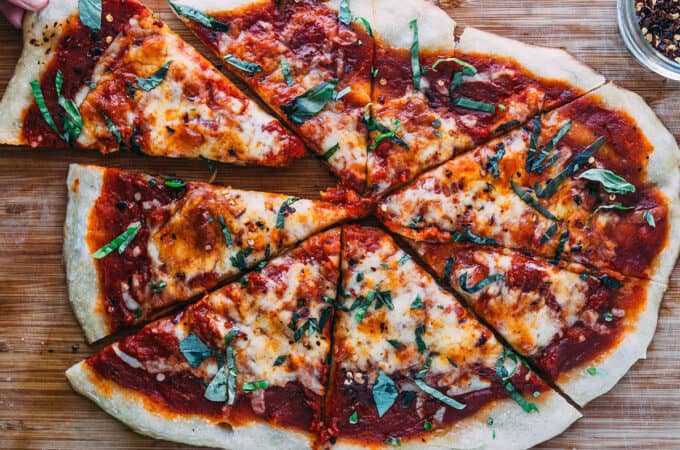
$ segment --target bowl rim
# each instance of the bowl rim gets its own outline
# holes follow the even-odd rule
[[[642,66],[668,79],[676,81],[680,81],[680,65],[659,52],[646,40],[642,34],[637,18],[635,7],[637,0],[617,0],[617,18],[619,31],[628,50]]]

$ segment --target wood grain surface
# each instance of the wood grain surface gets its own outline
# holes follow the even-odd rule
[[[174,173],[186,179],[207,180],[210,174],[204,163],[140,157],[128,154],[105,157],[84,151],[66,150],[58,151],[0,147],[0,400],[0,448],[101,449],[187,448],[137,435],[71,390],[64,377],[64,369],[101,348],[102,344],[88,347],[68,305],[62,254],[62,229],[66,203],[65,178],[69,162],[92,163],[163,174]],[[454,0],[439,2],[462,25],[470,25],[536,44],[564,47],[614,81],[641,94],[676,136],[680,138],[680,84],[666,81],[642,69],[627,52],[616,27],[616,0]],[[613,390],[584,408],[584,417],[564,434],[544,444],[542,448],[680,448],[680,266],[676,266],[670,287],[662,307],[658,329],[646,360],[638,363]],[[218,182],[238,187],[317,197],[318,191],[335,183],[318,159],[308,157],[283,170],[219,166]],[[0,17],[0,92],[4,92],[21,50],[20,34]],[[176,31],[208,54],[175,18],[162,0],[151,0],[147,3]]]

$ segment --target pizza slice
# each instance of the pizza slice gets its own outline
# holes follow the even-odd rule
[[[319,0],[286,1],[268,0],[209,2],[197,0],[176,0],[169,3],[179,18],[223,60],[228,69],[238,76],[294,129],[346,184],[359,191],[363,189],[365,180],[367,128],[363,121],[365,106],[370,102],[372,53],[373,49],[371,1]]]
[[[333,362],[326,408],[324,438],[336,443],[334,448],[387,448],[396,444],[411,448],[527,448],[561,432],[581,415],[526,366],[516,354],[501,345],[490,330],[480,323],[449,293],[440,288],[434,279],[398,248],[390,237],[378,229],[347,225],[344,229],[342,265],[342,287],[336,313]]]
[[[208,61],[172,31],[147,8],[135,0],[96,0],[80,3],[75,0],[54,0],[43,11],[27,14],[24,24],[24,50],[0,105],[0,143],[41,147],[70,146],[98,150],[103,153],[127,150],[155,156],[201,158],[243,165],[283,166],[304,155],[304,146],[301,141],[247,97]]]
[[[444,12],[424,1],[408,1],[394,8],[391,0],[375,0],[376,18],[374,29],[376,44],[375,56],[376,78],[373,92],[372,115],[372,139],[369,147],[367,183],[373,195],[380,195],[408,181],[421,172],[448,160],[453,156],[518,126],[538,113],[564,104],[603,84],[604,78],[563,50],[530,45],[469,27],[464,30],[458,43],[454,42],[454,21]]]
[[[637,360],[644,357],[655,330],[659,307],[667,285],[608,272],[592,272],[579,265],[561,268],[541,259],[527,257],[515,251],[496,249],[463,243],[430,244],[422,242],[408,241],[428,266],[432,267],[439,277],[461,295],[480,317],[497,330],[508,343],[553,383],[581,406],[610,390]]]
[[[300,241],[339,222],[360,217],[367,212],[364,203],[348,198],[344,206],[336,191],[337,203],[300,199],[277,194],[245,191],[170,178],[166,179],[100,167],[71,165],[67,182],[69,199],[64,230],[65,236],[64,248],[70,301],[88,340],[92,342],[124,327],[156,317],[178,303],[189,300],[250,269]]]
[[[155,322],[70,368],[65,374],[74,389],[92,400],[103,409],[138,432],[152,437],[198,445],[234,449],[291,449],[310,448],[316,439],[325,389],[330,342],[332,307],[326,300],[335,298],[339,277],[340,229],[336,228],[313,237],[259,269],[211,294],[172,317]]]
[[[680,187],[680,152],[673,137],[663,126],[643,100],[631,92],[609,84],[569,104],[542,116],[538,116],[525,126],[478,148],[418,177],[412,184],[387,197],[377,209],[381,218],[390,229],[411,239],[435,242],[456,241],[507,247],[557,262],[570,260],[594,269],[609,269],[626,275],[652,279],[665,285],[678,254],[680,217],[679,193]]]

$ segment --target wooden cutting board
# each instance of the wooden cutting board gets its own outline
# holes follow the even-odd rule
[[[65,178],[69,162],[107,165],[162,174],[173,173],[185,179],[207,180],[210,174],[204,163],[139,157],[128,154],[105,157],[79,150],[35,150],[0,147],[0,448],[103,449],[187,448],[137,435],[71,390],[63,375],[66,368],[103,347],[86,345],[68,304],[62,256],[62,229],[66,203]],[[470,25],[532,43],[566,48],[610,79],[642,95],[676,136],[680,139],[680,83],[671,83],[645,71],[628,54],[617,31],[615,0],[568,0],[448,0],[440,3],[461,25]],[[680,265],[677,266],[662,308],[657,332],[646,360],[638,363],[612,391],[583,409],[584,417],[564,434],[545,444],[542,448],[680,448]],[[317,198],[319,191],[335,182],[318,160],[308,157],[283,170],[219,166],[218,183]],[[20,35],[0,17],[0,92],[4,91],[21,51]],[[147,1],[174,30],[207,53],[175,18],[162,0]]]

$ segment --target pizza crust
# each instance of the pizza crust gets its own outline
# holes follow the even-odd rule
[[[109,334],[110,329],[101,310],[99,300],[101,295],[99,285],[97,270],[87,243],[88,226],[90,213],[102,190],[104,168],[72,164],[69,168],[67,179],[68,201],[64,229],[64,255],[69,296],[74,313],[85,334],[87,341],[91,343],[104,337]]]
[[[486,54],[498,57],[507,57],[514,60],[540,78],[564,81],[574,88],[577,88],[586,93],[604,84],[606,80],[603,76],[578,60],[565,50],[554,48],[538,46],[507,38],[471,27],[466,27],[461,36],[457,48],[458,53],[471,53]]]
[[[37,12],[28,12],[25,16],[23,22],[23,50],[12,77],[0,102],[0,144],[18,145],[27,144],[22,135],[22,127],[25,110],[32,104],[34,100],[30,82],[41,78],[41,74],[51,59],[60,40],[64,21],[69,17],[78,12],[78,0],[51,0],[46,8]]]
[[[397,1],[391,0],[373,0],[375,19],[373,29],[375,37],[382,40],[384,45],[397,49],[410,49],[413,42],[413,32],[409,24],[412,19],[417,19],[419,26],[419,52],[441,52],[445,54],[452,54],[455,47],[455,41],[454,34],[456,23],[446,12],[429,2],[424,0]]]
[[[539,398],[531,400],[539,406],[540,413],[525,413],[518,404],[511,400],[500,401],[453,425],[446,433],[424,442],[420,438],[427,435],[408,441],[402,441],[402,449],[422,449],[441,448],[499,450],[523,449],[532,447],[561,433],[583,415],[553,390],[542,393]],[[363,445],[340,441],[332,449],[337,450],[365,448]],[[493,426],[487,423],[488,418],[493,419]],[[383,448],[394,448],[389,445],[384,445]],[[437,431],[432,431],[434,437]]]
[[[136,432],[154,438],[174,441],[192,445],[207,446],[228,449],[287,449],[294,450],[312,447],[313,438],[301,432],[277,428],[262,422],[256,422],[243,426],[235,427],[199,415],[163,414],[149,409],[150,403],[138,393],[120,386],[109,380],[101,378],[87,365],[86,361],[81,361],[66,371],[66,376],[74,390],[87,397],[109,414],[127,425]]]
[[[630,328],[624,340],[610,354],[602,355],[586,364],[571,370],[561,375],[557,381],[558,386],[573,400],[581,406],[611,390],[633,365],[637,360],[646,358],[646,351],[655,333],[660,303],[667,288],[665,284],[650,282],[647,290],[646,307],[631,323],[627,324]],[[586,371],[593,367],[596,371],[593,376]]]

